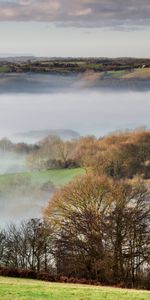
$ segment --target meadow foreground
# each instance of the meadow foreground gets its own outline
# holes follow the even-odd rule
[[[21,279],[2,277],[0,277],[0,299],[5,300],[35,300],[33,299],[42,300],[48,299],[51,300],[110,300],[150,300],[150,292],[146,291],[139,291],[123,289],[92,286],[68,284],[54,283],[45,282],[32,280]]]

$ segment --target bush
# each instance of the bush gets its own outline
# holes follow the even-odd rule
[[[18,273],[19,273],[19,277],[23,278],[36,279],[37,277],[37,275],[35,271],[29,270],[19,270]]]
[[[45,281],[55,282],[56,280],[55,276],[46,272],[36,272],[32,270],[21,270],[5,268],[0,268],[0,276],[14,277],[19,278],[36,279],[42,280]]]
[[[37,272],[37,279],[45,281],[55,282],[56,280],[55,276],[52,275],[46,272]]]
[[[1,268],[0,270],[0,274],[1,276],[14,277],[20,277],[19,272],[18,270],[14,269]]]

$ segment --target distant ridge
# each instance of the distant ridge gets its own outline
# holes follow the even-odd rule
[[[25,132],[16,133],[15,136],[15,137],[25,139],[32,139],[38,141],[45,138],[49,136],[57,136],[64,140],[76,140],[80,138],[80,137],[79,133],[73,130],[69,129],[46,129],[44,130],[36,130]]]
[[[36,57],[31,55],[32,56],[21,55],[23,56],[17,55],[19,56],[13,56],[9,55],[11,56],[7,55],[9,56],[6,55],[4,56],[0,54],[0,62],[12,63],[23,62],[31,61],[32,62],[37,61],[37,58]]]

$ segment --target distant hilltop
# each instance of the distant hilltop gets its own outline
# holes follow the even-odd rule
[[[79,133],[73,130],[69,129],[47,129],[43,130],[36,130],[25,132],[16,133],[15,135],[16,139],[20,140],[21,139],[25,141],[27,140],[37,142],[49,136],[55,136],[59,137],[63,140],[78,140],[80,137]]]
[[[27,62],[28,60],[35,61],[37,60],[37,58],[33,56],[18,56],[20,55],[16,56],[2,55],[0,55],[0,62]]]

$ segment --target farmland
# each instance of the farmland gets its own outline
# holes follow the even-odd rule
[[[138,59],[124,58],[120,59],[118,58],[114,59],[94,58],[88,58],[72,59],[66,58],[54,59],[48,58],[43,59],[34,57],[25,57],[23,58],[9,58],[4,60],[0,59],[0,73],[38,73],[61,74],[72,74],[70,73],[76,74],[88,72],[95,72],[99,74],[100,79],[119,79],[150,78],[150,59]]]

